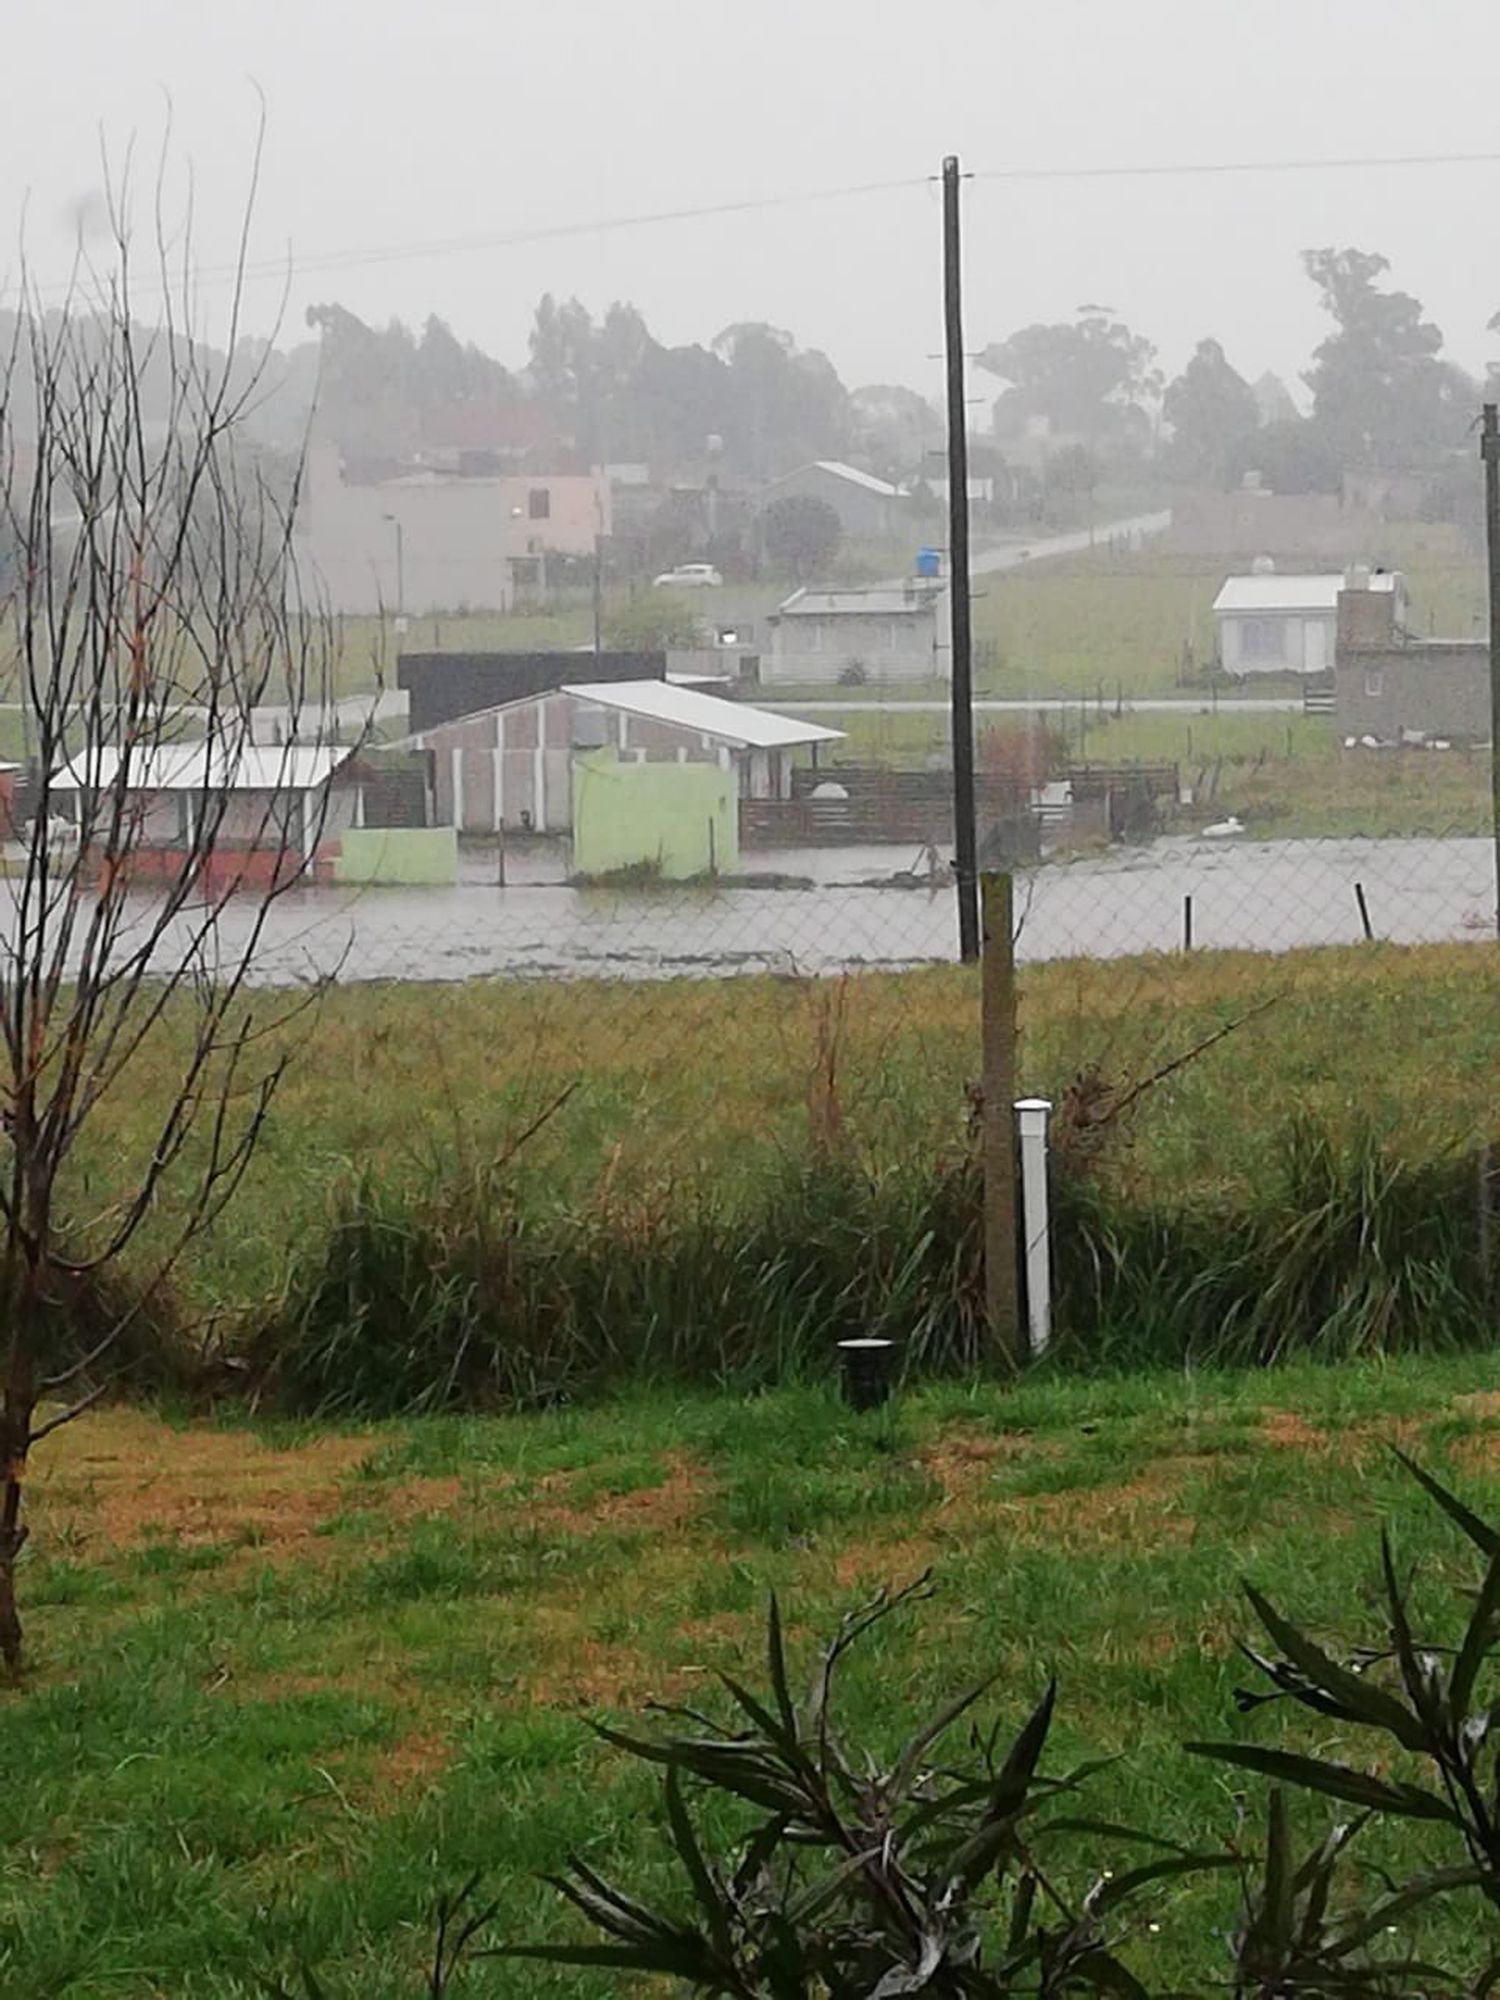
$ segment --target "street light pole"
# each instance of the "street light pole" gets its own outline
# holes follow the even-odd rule
[[[397,595],[396,614],[398,618],[405,618],[404,546],[404,527],[399,517],[388,512],[384,517],[387,522],[393,526],[395,535]]]
[[[958,158],[950,156],[943,163],[943,244],[948,447],[951,647],[951,713],[955,848],[960,956],[967,963],[981,956],[972,699],[972,631],[971,626],[966,383],[961,276],[961,173]]]

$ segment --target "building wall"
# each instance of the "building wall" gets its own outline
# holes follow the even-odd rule
[[[573,866],[576,873],[595,876],[642,864],[657,866],[665,879],[683,880],[712,872],[734,873],[739,867],[738,791],[734,772],[715,765],[622,762],[611,749],[576,756],[573,767]]]
[[[349,829],[342,833],[338,851],[332,862],[332,880],[340,884],[427,886],[452,886],[457,880],[457,835],[451,827],[430,828],[383,828]]]
[[[593,550],[596,535],[609,535],[608,483],[589,475],[536,477],[416,477],[371,484],[345,482],[335,447],[321,444],[309,452],[305,492],[297,518],[296,544],[299,561],[333,609],[351,616],[400,611],[415,615],[462,610],[506,610],[514,599],[514,563],[531,553],[580,554]],[[531,493],[546,494],[546,517],[531,518]]]
[[[939,649],[940,623],[936,608],[928,606],[917,612],[892,615],[848,613],[821,615],[813,613],[783,615],[774,622],[769,653],[762,656],[761,675],[765,683],[836,685],[845,671],[858,664],[871,682],[917,681],[945,676],[949,656]]]
[[[790,497],[812,497],[825,502],[838,514],[845,536],[851,539],[883,539],[897,532],[907,515],[901,500],[882,496],[811,464],[779,479],[766,489],[761,505],[762,512],[778,500]]]
[[[1492,734],[1487,646],[1463,641],[1414,641],[1359,648],[1341,648],[1336,674],[1336,721],[1341,735],[1359,738],[1370,736],[1383,743],[1401,741],[1403,733],[1463,742],[1487,742]]]
[[[523,553],[533,545],[547,553],[580,556],[592,553],[597,540],[608,539],[612,531],[611,490],[606,476],[586,475],[503,476],[498,482],[501,509],[519,543],[514,553]]]
[[[572,819],[572,766],[577,753],[575,711],[590,706],[558,691],[490,713],[461,718],[424,734],[422,741],[432,754],[436,821],[472,835],[525,828],[550,834],[568,830]],[[695,732],[597,707],[591,718],[594,747],[612,749],[628,762],[643,761],[719,765],[735,761],[726,747]]]
[[[338,784],[328,792],[325,806],[317,793],[291,791],[238,791],[229,796],[217,821],[214,844],[221,852],[274,851],[283,847],[300,856],[308,840],[318,845],[337,838],[361,817],[358,787]],[[130,845],[177,851],[191,845],[193,823],[201,801],[195,792],[166,791],[149,794],[132,794],[132,809],[141,815]]]
[[[1269,672],[1325,673],[1333,667],[1337,618],[1331,613],[1218,614],[1220,662],[1226,672],[1237,676]],[[1262,636],[1273,627],[1279,637],[1280,651],[1271,654],[1257,641],[1257,633],[1246,631],[1247,626],[1260,627]]]

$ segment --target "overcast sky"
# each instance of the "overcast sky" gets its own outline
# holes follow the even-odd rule
[[[896,379],[935,391],[940,327],[937,193],[923,182],[952,151],[973,171],[1499,151],[1500,6],[1489,0],[872,0],[160,0],[8,0],[0,186],[44,278],[64,271],[76,215],[100,187],[100,135],[118,156],[132,136],[154,157],[171,104],[175,213],[187,164],[193,169],[200,263],[213,268],[229,257],[263,91],[268,123],[253,254],[292,260],[291,332],[309,303],[336,300],[367,319],[444,317],[458,334],[518,363],[539,293],[576,294],[596,312],[618,297],[635,301],[665,341],[705,340],[736,319],[769,319],[828,351],[849,383]],[[1445,330],[1453,357],[1476,369],[1500,343],[1483,329],[1500,302],[1494,219],[1500,212],[1500,164],[1309,173],[973,183],[966,206],[970,345],[1100,300],[1155,340],[1174,369],[1200,335],[1217,334],[1243,372],[1298,372],[1321,333],[1298,253],[1324,242],[1380,250]],[[484,247],[432,245],[889,181],[914,183],[885,192]],[[252,315],[264,325],[278,286],[258,282]]]

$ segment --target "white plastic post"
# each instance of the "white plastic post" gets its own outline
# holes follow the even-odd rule
[[[1049,1346],[1051,1329],[1051,1254],[1047,1167],[1048,1131],[1052,1104],[1048,1099],[1028,1098],[1014,1104],[1019,1126],[1028,1329],[1031,1354],[1038,1358]]]

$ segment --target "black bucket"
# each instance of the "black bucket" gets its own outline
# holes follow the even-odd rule
[[[896,1352],[896,1343],[890,1339],[870,1337],[841,1340],[838,1344],[844,1397],[850,1406],[857,1411],[866,1411],[881,1407],[889,1400],[894,1383]]]

